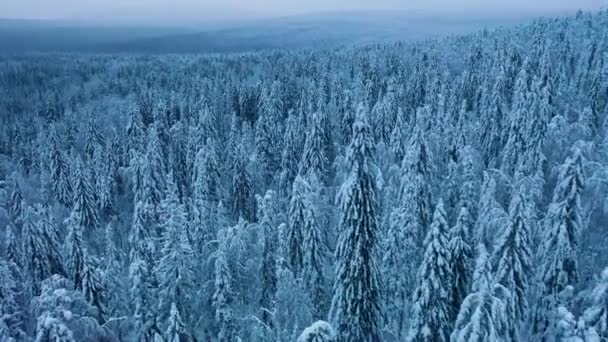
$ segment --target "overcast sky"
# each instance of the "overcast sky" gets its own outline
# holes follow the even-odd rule
[[[472,12],[494,15],[507,13],[514,14],[552,14],[557,12],[572,11],[579,8],[588,9],[596,9],[608,6],[608,0],[0,0],[0,17],[9,18],[89,20],[95,21],[120,22],[172,23],[232,19],[281,16],[315,12],[373,10],[416,10],[452,12],[456,14]]]

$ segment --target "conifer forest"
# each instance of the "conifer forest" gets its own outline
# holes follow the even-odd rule
[[[234,53],[160,54],[114,53],[72,53],[6,54],[0,56],[0,342],[434,342],[531,341],[608,342],[608,9],[534,20],[520,25],[406,42]]]

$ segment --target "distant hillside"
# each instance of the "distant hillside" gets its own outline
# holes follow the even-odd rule
[[[447,16],[407,12],[374,12],[370,13],[333,13],[288,17],[267,20],[229,29],[136,40],[116,45],[116,50],[157,53],[168,52],[230,52],[253,51],[270,49],[301,48],[347,45],[392,41],[408,41],[449,34],[473,32],[486,27],[491,28],[525,22],[527,18],[504,17],[487,19],[480,17],[467,17],[451,18]]]
[[[264,50],[321,47],[360,44],[391,41],[408,41],[449,34],[458,34],[505,25],[507,26],[526,21],[529,17],[515,16],[492,17],[488,18],[480,15],[456,16],[415,12],[351,12],[347,13],[329,13],[286,17],[253,21],[218,30],[199,32],[192,29],[180,28],[126,27],[91,26],[67,22],[45,22],[10,20],[0,20],[0,52],[16,53],[37,51],[42,52],[56,51],[63,52],[116,52],[161,53],[239,52]]]
[[[0,53],[47,52],[97,52],[110,51],[119,44],[129,41],[192,32],[187,29],[181,28],[110,26],[96,25],[96,26],[67,21],[49,21],[0,19]]]

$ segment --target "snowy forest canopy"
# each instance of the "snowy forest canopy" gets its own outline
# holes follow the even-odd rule
[[[350,48],[235,54],[185,55],[106,55],[42,54],[0,57],[0,225],[3,229],[0,265],[0,341],[250,341],[347,342],[416,341],[608,341],[608,180],[608,11],[565,18],[538,20],[526,26],[420,42]]]

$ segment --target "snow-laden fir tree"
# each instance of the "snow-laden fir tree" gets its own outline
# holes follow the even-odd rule
[[[510,296],[507,301],[507,313],[509,316],[509,333],[510,337],[516,340],[519,338],[518,334],[519,328],[527,313],[528,280],[531,275],[532,267],[532,258],[530,234],[530,223],[527,219],[524,207],[523,199],[520,193],[515,193],[511,200],[509,211],[509,219],[506,228],[496,242],[492,259],[494,278],[497,283],[503,286],[510,292]]]
[[[446,220],[446,215],[441,198],[436,207],[433,217],[433,221],[424,242],[425,249],[423,259],[417,274],[416,285],[412,300],[412,321],[407,337],[407,341],[447,341],[452,328],[451,315],[450,290],[449,285],[453,281],[451,265],[449,264],[450,254],[450,247],[448,241],[448,226]]]
[[[403,176],[402,181],[402,200],[405,200],[405,186],[411,186],[413,189],[410,194],[414,204],[414,210],[416,214],[419,227],[418,238],[420,244],[426,236],[427,231],[431,222],[432,209],[431,204],[431,159],[427,145],[420,127],[417,125],[402,163]]]
[[[557,184],[554,190],[552,203],[549,207],[546,219],[547,224],[543,247],[542,286],[542,292],[541,303],[537,307],[536,315],[534,321],[534,332],[543,333],[549,324],[549,314],[558,301],[558,295],[569,285],[577,284],[578,278],[577,258],[579,238],[582,228],[582,210],[580,197],[585,185],[585,180],[583,172],[583,163],[581,151],[576,149],[572,157],[568,158],[560,170]]]
[[[281,193],[285,195],[289,194],[291,191],[292,184],[299,170],[299,165],[303,150],[303,143],[302,138],[304,130],[301,126],[301,121],[297,115],[291,112],[287,120],[283,139],[284,147],[281,157],[281,165],[280,185]]]
[[[235,342],[240,340],[237,334],[237,329],[233,309],[233,298],[234,294],[231,286],[232,278],[227,260],[226,252],[231,238],[229,229],[224,228],[218,232],[219,247],[215,254],[215,291],[212,298],[213,306],[215,310],[215,322],[217,330],[217,342]]]
[[[231,192],[232,213],[234,218],[238,218],[241,217],[249,222],[255,222],[256,218],[256,203],[254,190],[254,186],[252,182],[252,178],[247,168],[248,168],[249,157],[247,155],[244,143],[237,146],[237,153],[235,161],[234,170],[231,187]]]
[[[17,240],[15,234],[15,227],[9,224],[6,227],[4,238],[4,253],[5,251],[4,257],[7,262],[13,263],[18,267],[23,266],[27,259],[24,258],[23,254],[24,250],[20,244]],[[27,237],[27,235],[22,235],[23,238]]]
[[[473,261],[473,252],[471,246],[470,234],[472,223],[467,207],[463,206],[460,210],[456,223],[451,229],[449,233],[449,258],[448,262],[451,268],[452,277],[450,293],[451,317],[453,321],[456,319],[462,303],[470,291]]]
[[[308,295],[314,306],[313,318],[318,319],[326,317],[329,304],[327,290],[326,278],[324,272],[326,265],[327,248],[325,242],[324,235],[321,229],[316,208],[314,202],[313,192],[307,181],[298,176],[294,182],[294,188],[299,187],[303,197],[304,207],[303,237],[302,246],[303,251],[302,266],[302,273],[303,285],[306,287]],[[295,185],[296,181],[300,184]]]
[[[269,190],[264,197],[259,199],[260,217],[259,228],[263,246],[262,255],[262,261],[260,269],[260,277],[261,279],[259,304],[261,311],[261,319],[264,324],[271,326],[272,322],[271,313],[274,307],[277,284],[276,264],[277,250],[277,240],[278,236],[275,225],[274,198],[273,200],[274,192]]]
[[[408,321],[409,305],[416,276],[417,268],[421,259],[418,238],[420,228],[419,221],[414,208],[415,203],[411,200],[414,196],[414,188],[412,182],[403,185],[402,199],[397,206],[390,214],[389,225],[383,244],[384,251],[382,263],[382,271],[384,290],[384,311],[387,319],[386,323],[389,333],[398,338],[403,338]]]
[[[72,280],[75,290],[83,290],[83,280],[85,264],[85,249],[83,235],[85,227],[81,224],[80,213],[74,210],[67,221],[68,233],[66,237],[64,248],[65,262],[69,280]]]
[[[326,183],[329,164],[324,143],[324,132],[320,113],[315,113],[312,119],[310,130],[308,132],[305,143],[302,158],[300,162],[299,173],[306,176],[313,177],[321,181],[322,185]]]
[[[296,277],[299,277],[304,265],[304,236],[309,217],[307,205],[307,197],[310,186],[301,176],[297,176],[293,183],[293,188],[289,208],[288,217],[289,219],[286,237],[287,241],[287,253],[286,257],[288,261],[291,270]]]
[[[8,210],[11,218],[14,224],[19,225],[21,224],[21,220],[23,215],[23,209],[24,200],[22,191],[17,180],[14,179],[13,191],[12,191],[8,205]]]
[[[104,323],[107,318],[107,291],[103,284],[103,277],[105,276],[96,266],[97,261],[85,251],[85,255],[82,279],[82,292],[86,300],[89,304],[97,309],[97,318],[100,323]]]
[[[40,233],[47,248],[45,248],[49,262],[51,274],[65,275],[65,271],[63,263],[63,258],[61,248],[62,241],[61,243],[58,233],[58,228],[53,219],[53,217],[48,207],[37,205],[36,210],[39,216],[38,224]]]
[[[353,137],[347,156],[351,166],[350,176],[342,186],[340,197],[341,217],[339,231],[339,240],[336,249],[336,275],[332,305],[330,316],[336,328],[339,342],[354,341],[376,342],[381,340],[381,331],[382,309],[379,273],[377,266],[376,253],[378,234],[376,180],[372,173],[373,161],[373,148],[371,132],[362,108],[360,106],[353,130]]]
[[[402,161],[406,153],[406,134],[405,134],[407,127],[405,123],[405,115],[400,107],[396,116],[396,120],[390,139],[390,144],[391,150],[394,156],[394,160],[398,163]]]
[[[20,289],[21,285],[16,282],[14,271],[17,267],[9,261],[0,260],[0,336],[7,338],[9,342],[13,339],[13,341],[18,341],[23,340],[26,336],[24,324],[24,313],[19,303]]]
[[[74,198],[72,187],[70,180],[70,168],[64,154],[63,149],[58,140],[56,129],[53,129],[51,135],[50,143],[51,143],[49,159],[50,178],[51,188],[55,198],[57,201],[67,207],[71,207],[73,198]]]
[[[182,321],[179,311],[175,303],[171,304],[170,314],[167,323],[167,328],[164,334],[164,342],[188,342],[191,340]]]
[[[508,330],[507,304],[508,296],[508,290],[501,285],[496,283],[491,272],[491,265],[487,251],[484,242],[478,243],[476,264],[472,284],[472,291],[464,300],[460,308],[450,340],[454,342],[485,341],[509,341]]]
[[[79,157],[76,157],[75,164],[75,180],[73,205],[73,209],[70,218],[71,223],[77,225],[87,234],[99,227],[100,223],[97,206],[94,195],[93,189],[90,184],[86,173]]]
[[[584,314],[584,319],[587,324],[594,329],[596,334],[603,340],[608,340],[608,269],[604,269],[598,282],[591,293],[590,300],[591,298],[591,304],[589,308],[587,308]]]
[[[160,252],[161,256],[156,271],[159,283],[159,313],[162,320],[166,319],[171,314],[171,305],[174,303],[187,324],[191,321],[191,306],[194,270],[194,254],[187,233],[187,219],[184,206],[179,201],[177,189],[173,178],[173,174],[169,173],[165,182],[167,186],[164,197],[160,205],[160,209],[162,236],[162,248]]]
[[[255,129],[256,159],[261,168],[260,173],[264,185],[270,185],[280,164],[281,153],[280,139],[281,129],[280,131],[279,120],[280,113],[276,113],[276,111],[270,103],[272,99],[268,98],[267,94],[264,92],[261,101],[261,111],[260,116],[256,122]]]
[[[51,264],[48,257],[51,253],[38,224],[39,217],[32,206],[25,206],[23,216],[23,226],[21,234],[21,251],[23,259],[22,264],[25,275],[31,284],[31,291],[36,295],[42,281],[51,275]]]

